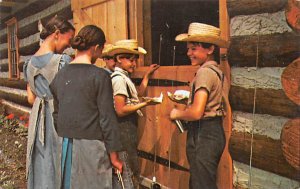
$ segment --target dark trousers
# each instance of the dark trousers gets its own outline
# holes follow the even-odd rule
[[[225,136],[222,124],[222,120],[219,116],[215,118],[211,118],[207,120],[202,120],[195,122],[191,124],[188,130],[187,137],[186,151],[188,160],[190,165],[190,176],[189,185],[190,189],[217,189],[216,182],[216,174],[218,166],[219,161],[224,149],[226,141],[225,140]]]
[[[128,189],[133,189],[138,188],[140,180],[140,174],[138,158],[137,147],[138,144],[137,139],[137,114],[133,114],[122,118],[118,118],[120,131],[120,139],[122,143],[123,147],[123,151],[119,153],[120,158],[123,162],[123,171],[122,175],[125,188]],[[118,178],[114,173],[113,178],[113,189],[118,189],[122,188],[120,183],[118,182]]]

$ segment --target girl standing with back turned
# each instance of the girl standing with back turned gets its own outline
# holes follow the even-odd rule
[[[101,56],[105,41],[105,36],[102,30],[96,26],[92,25],[87,25],[80,30],[77,36],[73,39],[71,44],[73,48],[77,50],[75,58],[69,65],[65,67],[57,74],[50,87],[54,97],[54,110],[53,114],[55,126],[58,134],[63,140],[62,146],[61,165],[62,189],[107,189],[112,188],[112,168],[111,164],[122,173],[122,163],[118,158],[117,151],[121,151],[121,145],[116,116],[113,106],[113,100],[111,79],[109,74],[103,69],[93,65]]]

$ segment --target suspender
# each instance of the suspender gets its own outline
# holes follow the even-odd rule
[[[131,95],[130,89],[126,81],[125,80],[127,92],[129,96],[129,98],[132,98],[132,93]],[[121,76],[122,77],[120,74],[116,74],[112,76],[111,75],[111,79],[117,76]]]
[[[209,68],[215,72],[221,81],[221,93],[223,93],[223,89],[224,77],[224,73],[223,73],[220,75],[216,70],[211,67],[207,67]],[[224,106],[223,95],[221,95],[221,102],[220,106],[217,110],[217,111],[221,111],[223,116],[225,115],[224,112]]]
[[[217,75],[221,82],[222,87],[221,88],[221,92],[223,91],[224,75],[223,73],[221,74],[213,68],[211,67],[206,67],[208,68],[215,72]],[[224,115],[224,111],[223,113],[224,108],[224,104],[222,96],[221,97],[221,104],[219,109],[217,110],[221,110],[223,115]],[[195,90],[195,86],[193,83],[192,89],[192,93],[191,104],[192,104],[194,100]]]

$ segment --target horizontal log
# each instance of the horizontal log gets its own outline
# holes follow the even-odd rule
[[[36,33],[34,34],[29,36],[25,38],[20,40],[19,43],[19,49],[21,49],[25,47],[32,45],[30,44],[39,43],[40,41],[40,33]]]
[[[19,42],[19,55],[22,56],[31,55],[35,53],[38,50],[39,46],[39,33],[34,34],[24,39],[21,39]],[[8,49],[6,48],[1,50],[0,51],[0,57],[3,59],[8,58]]]
[[[282,89],[281,80],[281,76],[284,69],[285,68],[279,67],[266,67],[262,68],[248,67],[232,67],[231,70],[231,85],[237,86],[245,88],[254,88],[254,87],[262,89],[277,89],[281,90]]]
[[[233,119],[232,124],[232,131],[238,132],[251,133],[253,128],[254,128],[253,132],[257,135],[262,135],[275,140],[280,140],[280,137],[282,129],[284,125],[284,124],[290,119],[285,117],[279,116],[273,116],[266,114],[259,114],[247,113],[238,111],[234,111],[232,119]]]
[[[24,46],[20,48],[19,49],[19,54],[24,56],[29,55],[31,55],[35,53],[39,48],[39,41],[36,41],[36,42],[26,45],[28,46]]]
[[[253,35],[247,36],[231,37],[231,45],[229,49],[229,62],[231,66],[244,67],[242,66],[251,67],[255,67],[256,65],[257,51],[256,53],[258,39],[259,40],[258,49],[258,67],[285,67],[294,60],[300,56],[300,51],[299,53],[300,45],[300,36],[294,33],[290,32],[289,33],[277,34],[264,35],[258,36]]]
[[[19,28],[18,33],[18,38],[21,39],[25,38],[29,36],[38,32],[38,19],[35,20],[35,21],[28,24],[21,28]],[[45,21],[43,23],[50,19],[54,16],[57,15],[62,16],[69,20],[70,19],[72,18],[72,14],[70,5],[62,9],[57,12],[53,12],[52,14],[46,14],[48,15],[44,17],[41,19]]]
[[[31,35],[28,37],[20,40],[19,43],[19,55],[22,56],[31,55],[35,53],[38,50],[39,46],[40,38],[40,34],[38,33],[34,33],[36,34]],[[1,50],[0,51],[0,56],[3,60],[4,59],[8,57],[7,49],[3,49]]]
[[[10,78],[10,77],[8,72],[0,72],[0,78],[5,78],[6,79]],[[24,77],[24,75],[22,71],[19,76],[19,78],[12,78],[15,79],[23,79]]]
[[[7,49],[8,44],[6,43],[1,43],[0,46],[0,51]]]
[[[3,63],[5,64],[1,64],[0,67],[0,71],[3,72],[8,72],[9,68],[9,67],[8,63]]]
[[[26,86],[27,84],[23,79],[19,80],[11,80],[7,78],[0,78],[0,86],[8,87],[9,88],[13,88],[17,89],[26,90]]]
[[[255,35],[258,33],[261,35],[265,35],[269,34],[280,33],[293,32],[293,31],[289,26],[286,21],[285,16],[285,12],[283,11],[278,11],[280,12],[272,13],[268,13],[252,15],[243,15],[235,17],[231,19],[230,20],[230,36],[232,37],[243,36]]]
[[[12,9],[12,7],[4,6],[0,6],[0,10],[1,14],[5,13],[6,14],[10,13]],[[1,0],[1,2],[2,2],[2,1]]]
[[[28,3],[17,6],[15,6],[12,12],[12,14],[10,14],[7,16],[3,16],[1,19],[0,25],[0,29],[2,29],[6,27],[6,26],[5,22],[11,18],[13,16],[18,20],[20,20],[26,17],[28,17],[52,5],[53,5],[54,1],[52,0],[43,1],[37,0],[29,0]]]
[[[19,58],[19,62],[24,62],[32,57],[30,56],[20,56]],[[8,64],[8,59],[0,59],[0,65],[4,64]]]
[[[27,95],[25,90],[14,89],[0,86],[0,98],[5,100],[10,101],[23,106],[29,107],[33,106],[29,104],[27,100]]]
[[[232,17],[238,15],[246,15],[264,13],[269,13],[276,12],[282,9],[283,9],[286,4],[287,1],[285,0],[271,0],[273,1],[265,0],[227,0],[227,6],[229,14]]]
[[[8,63],[4,63],[6,64],[0,64],[0,71],[3,72],[8,72],[9,68],[9,67]],[[25,62],[19,62],[18,67],[19,71],[22,72],[23,72],[23,66]]]
[[[256,94],[255,113],[263,114],[267,114],[277,116],[281,116],[293,118],[294,117],[298,117],[300,114],[300,107],[295,104],[287,98],[283,90],[268,89],[264,89],[256,88]],[[237,111],[241,111],[253,113],[254,89],[248,89],[236,86],[231,86],[230,94],[229,97],[231,106],[233,110]]]
[[[246,164],[235,161],[233,161],[233,162],[235,173],[233,178],[234,182],[234,189],[247,189],[251,188],[272,189],[295,189],[299,186],[299,182],[295,180],[291,179],[260,169],[253,167],[253,165],[250,169],[249,163]]]
[[[257,168],[277,174],[286,177],[296,180],[300,181],[300,172],[288,164],[284,157],[282,153],[280,140],[271,139],[265,136],[258,135],[254,135],[252,142],[252,166]],[[237,161],[247,164],[249,164],[250,159],[251,145],[251,134],[240,132],[242,133],[236,132],[232,132],[232,136],[231,136],[229,148],[232,158]]]
[[[8,49],[6,48],[2,49],[0,51],[0,57],[3,58],[8,58]]]
[[[9,73],[7,72],[1,72],[0,77],[1,78],[5,78],[5,79],[9,78]]]
[[[31,109],[31,108],[17,104],[16,103],[1,99],[0,100],[0,108],[3,108],[6,114],[9,114],[13,113],[14,115],[18,117],[22,116],[26,115],[25,116],[29,117],[29,116]]]
[[[52,1],[54,0],[45,2],[43,1],[39,3],[44,3],[44,5],[35,4],[37,5],[37,12],[34,8],[33,10],[34,7],[27,7],[32,10],[30,10],[26,11],[31,13],[29,14],[27,13],[21,12],[19,16],[21,17],[17,18],[18,22],[18,35],[19,39],[21,39],[33,34],[37,32],[38,26],[38,20],[43,20],[41,21],[47,20],[55,15],[60,15],[64,16],[68,19],[72,18],[72,14],[71,9],[70,0]],[[1,43],[7,42],[7,36],[6,29],[2,28],[4,29],[0,32],[0,39]],[[43,9],[38,8],[43,5]]]

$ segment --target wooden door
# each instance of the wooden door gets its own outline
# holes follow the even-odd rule
[[[186,138],[186,133],[180,133],[174,123],[169,120],[169,116],[170,110],[174,107],[174,103],[167,98],[167,92],[175,93],[175,90],[182,89],[189,90],[188,82],[191,81],[197,69],[196,67],[186,66],[161,66],[153,75],[147,90],[147,96],[159,96],[162,91],[164,98],[162,104],[154,106],[149,106],[143,110],[144,117],[140,118],[139,123],[139,142],[138,149],[140,153],[141,167],[141,175],[149,179],[148,182],[155,176],[157,181],[164,186],[175,189],[184,188],[188,188],[189,173],[188,171],[189,167],[185,152]],[[140,67],[135,72],[134,77],[138,78],[142,77],[147,67]],[[147,186],[147,180],[145,179],[145,183]]]
[[[141,175],[145,178],[143,182],[147,185],[155,175],[157,182],[169,188],[188,188],[189,174],[188,172],[189,166],[186,156],[185,146],[186,144],[186,133],[180,133],[175,124],[169,120],[169,116],[170,110],[174,107],[174,103],[168,99],[167,92],[173,92],[179,89],[189,90],[188,84],[192,79],[198,68],[191,66],[161,66],[152,76],[147,92],[147,96],[159,96],[162,91],[164,98],[162,105],[153,106],[149,106],[143,110],[144,116],[139,121],[139,142],[138,149],[140,154],[141,168]],[[228,96],[230,85],[230,67],[227,60],[227,49],[220,49],[221,57],[220,65],[227,78],[224,89],[224,93],[226,97],[227,116],[224,121],[224,127],[226,138],[226,149],[224,150],[218,170],[217,182],[219,189],[228,189],[232,188],[232,160],[228,150],[228,143],[231,133],[231,109],[228,100]],[[219,0],[219,14],[221,34],[224,39],[229,40],[229,19],[227,11],[226,0]],[[151,57],[147,56],[144,63],[142,62],[131,77],[138,78],[142,78],[147,68],[145,65],[151,64]],[[143,33],[144,38],[143,45],[147,50],[151,49],[151,42],[146,40],[152,35],[147,32]],[[151,20],[151,15],[144,15],[144,22]],[[143,13],[152,12],[148,9],[144,8]],[[149,0],[142,1],[149,6]],[[148,26],[143,22],[144,28]],[[147,53],[151,55],[152,51]]]
[[[106,38],[107,43],[114,43],[119,40],[128,38],[128,28],[127,5],[127,0],[72,0],[71,5],[73,13],[73,20],[76,31],[76,34],[85,25],[93,24],[98,26],[105,32]],[[98,60],[96,64],[100,66],[104,65],[102,61]]]

